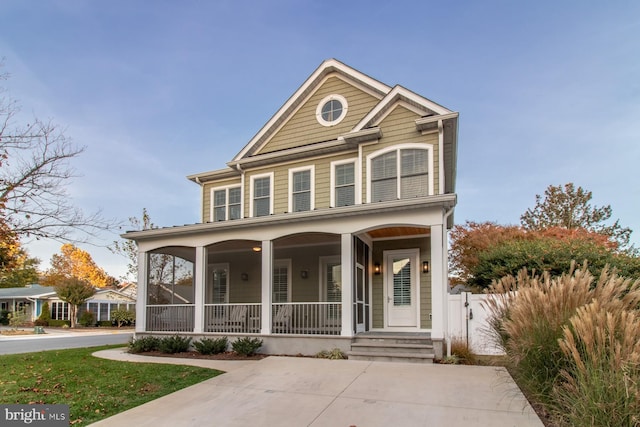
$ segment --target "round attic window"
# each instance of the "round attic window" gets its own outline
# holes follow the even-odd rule
[[[316,110],[316,117],[319,123],[324,126],[332,126],[341,122],[346,115],[348,108],[347,102],[345,98],[339,95],[334,94],[326,97],[320,101]]]

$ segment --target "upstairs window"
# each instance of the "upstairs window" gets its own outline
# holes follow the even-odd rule
[[[234,188],[216,189],[213,190],[213,222],[228,220],[239,219],[241,216],[241,191],[240,187],[232,187]]]
[[[378,202],[427,196],[430,194],[432,185],[430,181],[429,170],[429,156],[430,150],[426,148],[404,148],[384,153],[372,158],[370,162],[370,202]]]
[[[293,169],[289,170],[289,188],[290,192],[289,207],[289,212],[296,212],[309,211],[315,208],[313,203],[314,195],[314,168]]]
[[[355,205],[355,163],[353,163],[338,164],[334,166],[333,174],[334,184],[334,198],[332,205],[337,207]]]
[[[267,216],[272,213],[272,201],[271,192],[273,175],[264,176],[252,177],[252,213],[254,217]]]
[[[341,122],[346,116],[348,109],[347,101],[342,95],[332,94],[322,99],[316,109],[316,120],[323,126],[333,126]]]

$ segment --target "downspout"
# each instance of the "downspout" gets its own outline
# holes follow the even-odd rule
[[[452,214],[455,208],[451,207],[445,213],[443,217],[443,229],[442,243],[443,245],[442,250],[447,256],[443,256],[443,270],[445,273],[445,284],[446,288],[444,305],[445,303],[446,316],[444,316],[444,320],[446,323],[444,330],[444,335],[447,349],[446,351],[447,357],[451,357],[451,341],[449,335],[449,321],[448,305],[449,285],[448,278],[449,280],[448,264],[448,253],[447,230],[447,223],[448,219]]]

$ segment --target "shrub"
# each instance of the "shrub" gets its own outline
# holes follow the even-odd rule
[[[474,365],[478,362],[476,356],[473,352],[469,347],[464,339],[460,338],[453,338],[451,344],[451,355],[457,358],[456,364],[470,365]]]
[[[39,318],[34,321],[34,326],[49,326],[49,321],[47,321]]]
[[[238,354],[246,356],[250,356],[255,354],[264,342],[260,339],[256,338],[243,337],[235,340],[232,344],[232,349]]]
[[[128,353],[139,353],[155,351],[159,350],[160,339],[154,336],[145,336],[136,339],[132,337],[128,344]]]
[[[203,338],[198,341],[192,343],[197,352],[204,355],[217,354],[224,352],[228,346],[228,341],[227,337],[223,337],[215,339]]]
[[[339,348],[335,348],[330,351],[324,350],[316,354],[317,359],[318,358],[330,359],[332,360],[347,359],[347,357]]]
[[[0,325],[8,325],[9,323],[9,316],[8,316],[10,312],[7,310],[0,310]]]
[[[183,337],[176,335],[169,337],[165,337],[160,340],[158,348],[160,352],[172,354],[176,353],[185,352],[189,350],[191,339],[190,337]]]
[[[9,316],[9,325],[15,328],[22,326],[26,324],[28,320],[26,313],[24,310],[16,310],[16,311],[9,313],[8,318]]]
[[[55,320],[53,319],[49,321],[49,326],[52,327],[69,327],[70,325],[70,321],[68,320]]]
[[[119,327],[132,324],[135,319],[135,313],[131,311],[123,309],[118,309],[111,312],[111,320],[116,322],[117,326]]]
[[[48,302],[44,301],[42,306],[41,313],[37,320],[38,320],[43,322],[47,324],[41,324],[36,326],[48,326],[48,323],[50,319],[51,321],[50,307]]]
[[[79,319],[79,324],[86,327],[95,325],[95,316],[93,312],[89,311],[84,311],[81,315]]]
[[[113,326],[113,322],[110,320],[102,320],[97,322],[97,326],[102,327],[109,327]]]

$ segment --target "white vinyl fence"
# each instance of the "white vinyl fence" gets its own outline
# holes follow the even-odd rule
[[[482,355],[498,355],[503,354],[502,350],[497,346],[488,332],[489,328],[487,322],[488,314],[481,302],[492,296],[483,294],[475,294],[463,292],[458,295],[448,295],[449,307],[449,331],[451,339],[460,339],[468,343],[471,349],[475,354]]]

